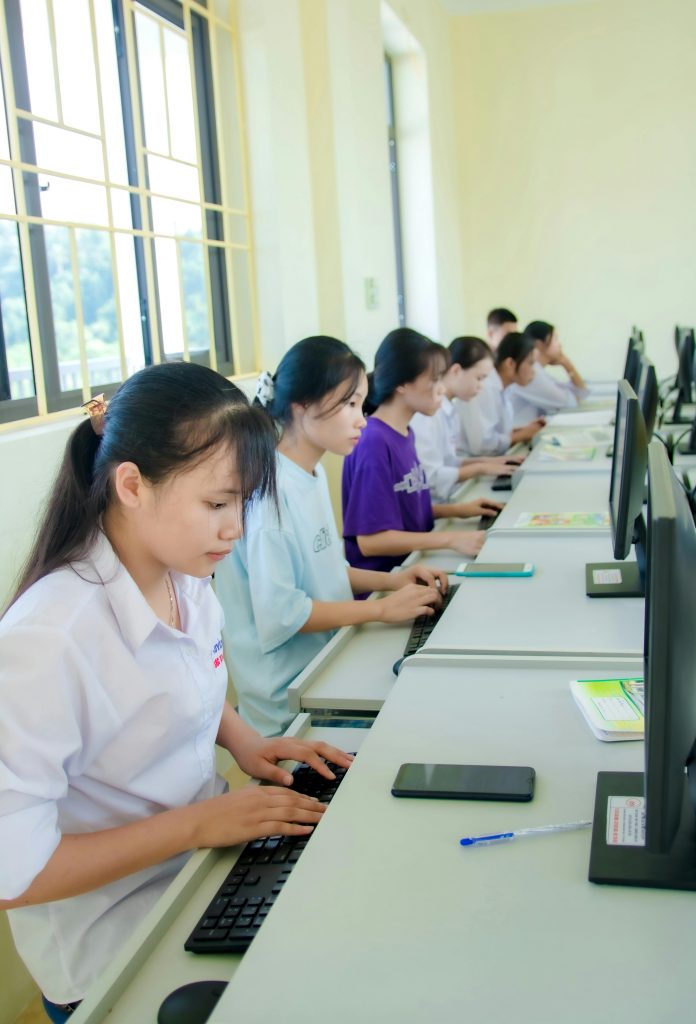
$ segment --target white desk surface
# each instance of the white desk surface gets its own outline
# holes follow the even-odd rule
[[[265,1024],[276,1019],[292,1024],[419,1023],[439,1021],[532,1024],[665,1024],[693,1019],[693,986],[696,937],[693,894],[591,885],[587,880],[590,830],[520,840],[511,844],[463,850],[457,842],[461,836],[592,817],[597,770],[641,770],[642,743],[600,743],[591,734],[570,695],[566,670],[534,670],[526,679],[514,668],[470,672],[460,661],[441,667],[415,659],[405,670],[367,738],[325,822],[301,860],[274,911],[273,927],[263,928],[210,1019],[210,1024]],[[389,790],[400,764],[407,761],[530,764],[537,770],[536,794],[529,805],[394,799]]]
[[[502,531],[493,529],[478,559],[482,562],[532,562],[537,568],[531,578],[466,578],[424,646],[425,651],[524,654],[617,655],[633,657],[643,652],[644,600],[640,598],[592,599],[585,594],[585,563],[613,560],[610,533],[571,535],[547,532],[536,536],[524,531]]]
[[[536,513],[607,512],[608,506],[609,478],[602,474],[565,474],[555,479],[541,474],[523,473],[520,482],[508,498],[506,507],[490,530],[490,537],[501,530],[512,529],[520,514],[526,512]]]
[[[189,982],[203,980],[230,980],[242,959],[242,954],[217,954],[195,955],[184,950],[184,943],[242,851],[239,846],[222,850],[201,850],[193,855],[131,938],[116,956],[111,967],[93,988],[79,1009],[71,1018],[71,1024],[97,1024],[108,1019],[109,1024],[155,1024],[158,1008],[166,996],[176,988]],[[346,750],[358,750],[367,734],[367,729],[311,728],[307,715],[301,715],[292,725],[287,734],[325,741]]]

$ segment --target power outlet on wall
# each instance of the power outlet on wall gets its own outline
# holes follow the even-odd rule
[[[377,279],[373,277],[365,277],[364,282],[365,306],[367,310],[376,310],[379,306],[379,292]]]

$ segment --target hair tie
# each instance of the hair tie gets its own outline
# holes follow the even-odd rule
[[[102,393],[82,405],[86,415],[90,416],[90,423],[95,434],[99,437],[103,435],[105,427],[105,418],[108,407],[108,403]]]
[[[268,404],[273,400],[275,392],[275,386],[273,378],[268,371],[263,371],[258,378],[254,397],[262,407],[267,408]]]

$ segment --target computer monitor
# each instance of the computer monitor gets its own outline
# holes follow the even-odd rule
[[[644,773],[598,773],[589,878],[594,882],[696,890],[696,589],[693,582],[696,574],[696,528],[683,490],[670,464],[664,447],[656,438],[649,446],[649,491],[647,544],[647,579],[644,656],[645,708],[645,748]],[[645,812],[645,845],[615,844],[622,822],[617,815],[616,797],[631,805],[627,812],[633,815],[633,842],[642,839],[640,815]],[[635,802],[644,798],[644,808]],[[609,798],[615,801],[609,812]],[[608,817],[613,827],[607,831]]]
[[[628,342],[625,364],[622,379],[627,380],[631,387],[635,390],[637,386],[640,364],[639,360],[642,352],[632,335]]]
[[[694,361],[695,341],[693,328],[676,327],[675,340],[678,356],[678,366],[674,388],[676,396],[671,415],[667,422],[674,424],[689,423],[691,419],[683,419],[681,415],[681,408],[683,404],[690,404],[693,400],[694,368]]]
[[[640,404],[646,429],[647,441],[651,440],[656,423],[658,407],[658,384],[654,364],[644,356],[641,356],[637,391],[637,396]]]
[[[636,325],[632,325],[630,338],[633,342],[635,347],[638,348],[639,354],[644,354],[644,339],[643,332]]]
[[[645,424],[637,396],[628,383],[622,379],[618,387],[615,421],[615,432],[609,494],[609,510],[614,554],[615,558],[626,560],[633,542],[636,547],[636,562],[587,563],[586,568],[586,593],[591,597],[644,597],[645,541],[645,527],[642,511],[647,463],[647,441]]]

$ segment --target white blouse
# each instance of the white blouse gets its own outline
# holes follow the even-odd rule
[[[173,573],[183,632],[170,628],[158,619],[102,534],[84,563],[55,571],[32,586],[7,612],[0,624],[0,898],[13,899],[25,891],[53,854],[63,834],[89,833],[145,819],[161,811],[186,805],[221,792],[225,783],[215,775],[214,745],[225,699],[227,679],[221,643],[222,612],[209,582]],[[186,860],[185,854],[83,895],[8,912],[16,947],[47,998],[60,1003],[81,999]]]

